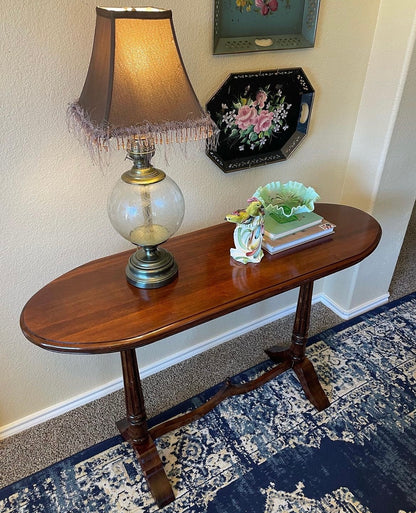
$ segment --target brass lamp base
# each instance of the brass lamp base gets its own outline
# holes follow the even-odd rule
[[[129,259],[126,270],[127,281],[133,286],[144,289],[150,289],[162,287],[173,281],[177,277],[178,271],[178,267],[171,253],[164,249],[156,246],[148,246],[146,247],[138,248],[134,254]]]

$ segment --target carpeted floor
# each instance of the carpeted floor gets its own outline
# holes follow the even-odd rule
[[[307,401],[294,373],[289,370],[261,387],[244,395],[229,398],[201,419],[158,438],[156,443],[169,480],[172,484],[176,499],[162,510],[169,513],[416,513],[416,347],[414,341],[416,326],[416,292],[312,337],[306,353],[314,365],[331,405],[320,413]],[[0,491],[0,511],[6,513],[155,513],[157,509],[131,447],[118,436]],[[150,426],[196,407],[214,394],[215,387],[151,420]],[[266,361],[232,378],[233,382],[240,383],[255,378],[273,363]]]
[[[0,488],[5,486],[95,444],[118,434],[114,422],[125,415],[123,391],[119,391],[92,403],[12,437],[0,441]],[[144,393],[149,416],[154,416],[190,397],[201,392],[226,378],[254,365],[266,359],[262,349],[270,345],[269,340],[285,340],[293,325],[293,315],[256,331],[245,335],[170,368],[144,380]],[[416,290],[415,261],[416,221],[414,210],[390,289],[391,301]],[[312,312],[310,334],[314,335],[338,324],[342,320],[321,304],[314,305]],[[109,420],[102,424],[102,418]],[[204,373],[198,372],[204,367]]]

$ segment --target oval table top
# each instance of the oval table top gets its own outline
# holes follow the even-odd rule
[[[48,350],[77,353],[103,353],[120,351],[146,345],[197,325],[344,269],[361,261],[375,249],[381,237],[381,227],[372,216],[355,208],[341,205],[317,203],[315,211],[336,225],[334,233],[323,238],[274,255],[266,253],[259,264],[240,264],[230,258],[230,249],[233,245],[234,224],[224,223],[172,238],[163,246],[173,253],[179,268],[178,279],[159,289],[140,289],[126,283],[125,266],[132,251],[116,254],[90,262],[63,275],[45,286],[28,301],[21,314],[21,327],[25,336],[32,342]]]

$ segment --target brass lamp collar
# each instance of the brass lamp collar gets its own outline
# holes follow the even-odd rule
[[[150,161],[155,152],[155,147],[153,142],[143,138],[133,138],[129,143],[127,152],[128,154],[126,158],[133,161],[133,167],[122,175],[122,180],[127,183],[131,184],[148,185],[162,181],[167,175],[161,170],[153,167]]]

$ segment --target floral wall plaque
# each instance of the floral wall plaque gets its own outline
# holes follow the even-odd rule
[[[287,159],[306,135],[310,118],[314,94],[312,86],[301,68],[284,69],[231,74],[206,105],[207,110],[220,131],[216,150],[207,147],[207,154],[225,173]]]

